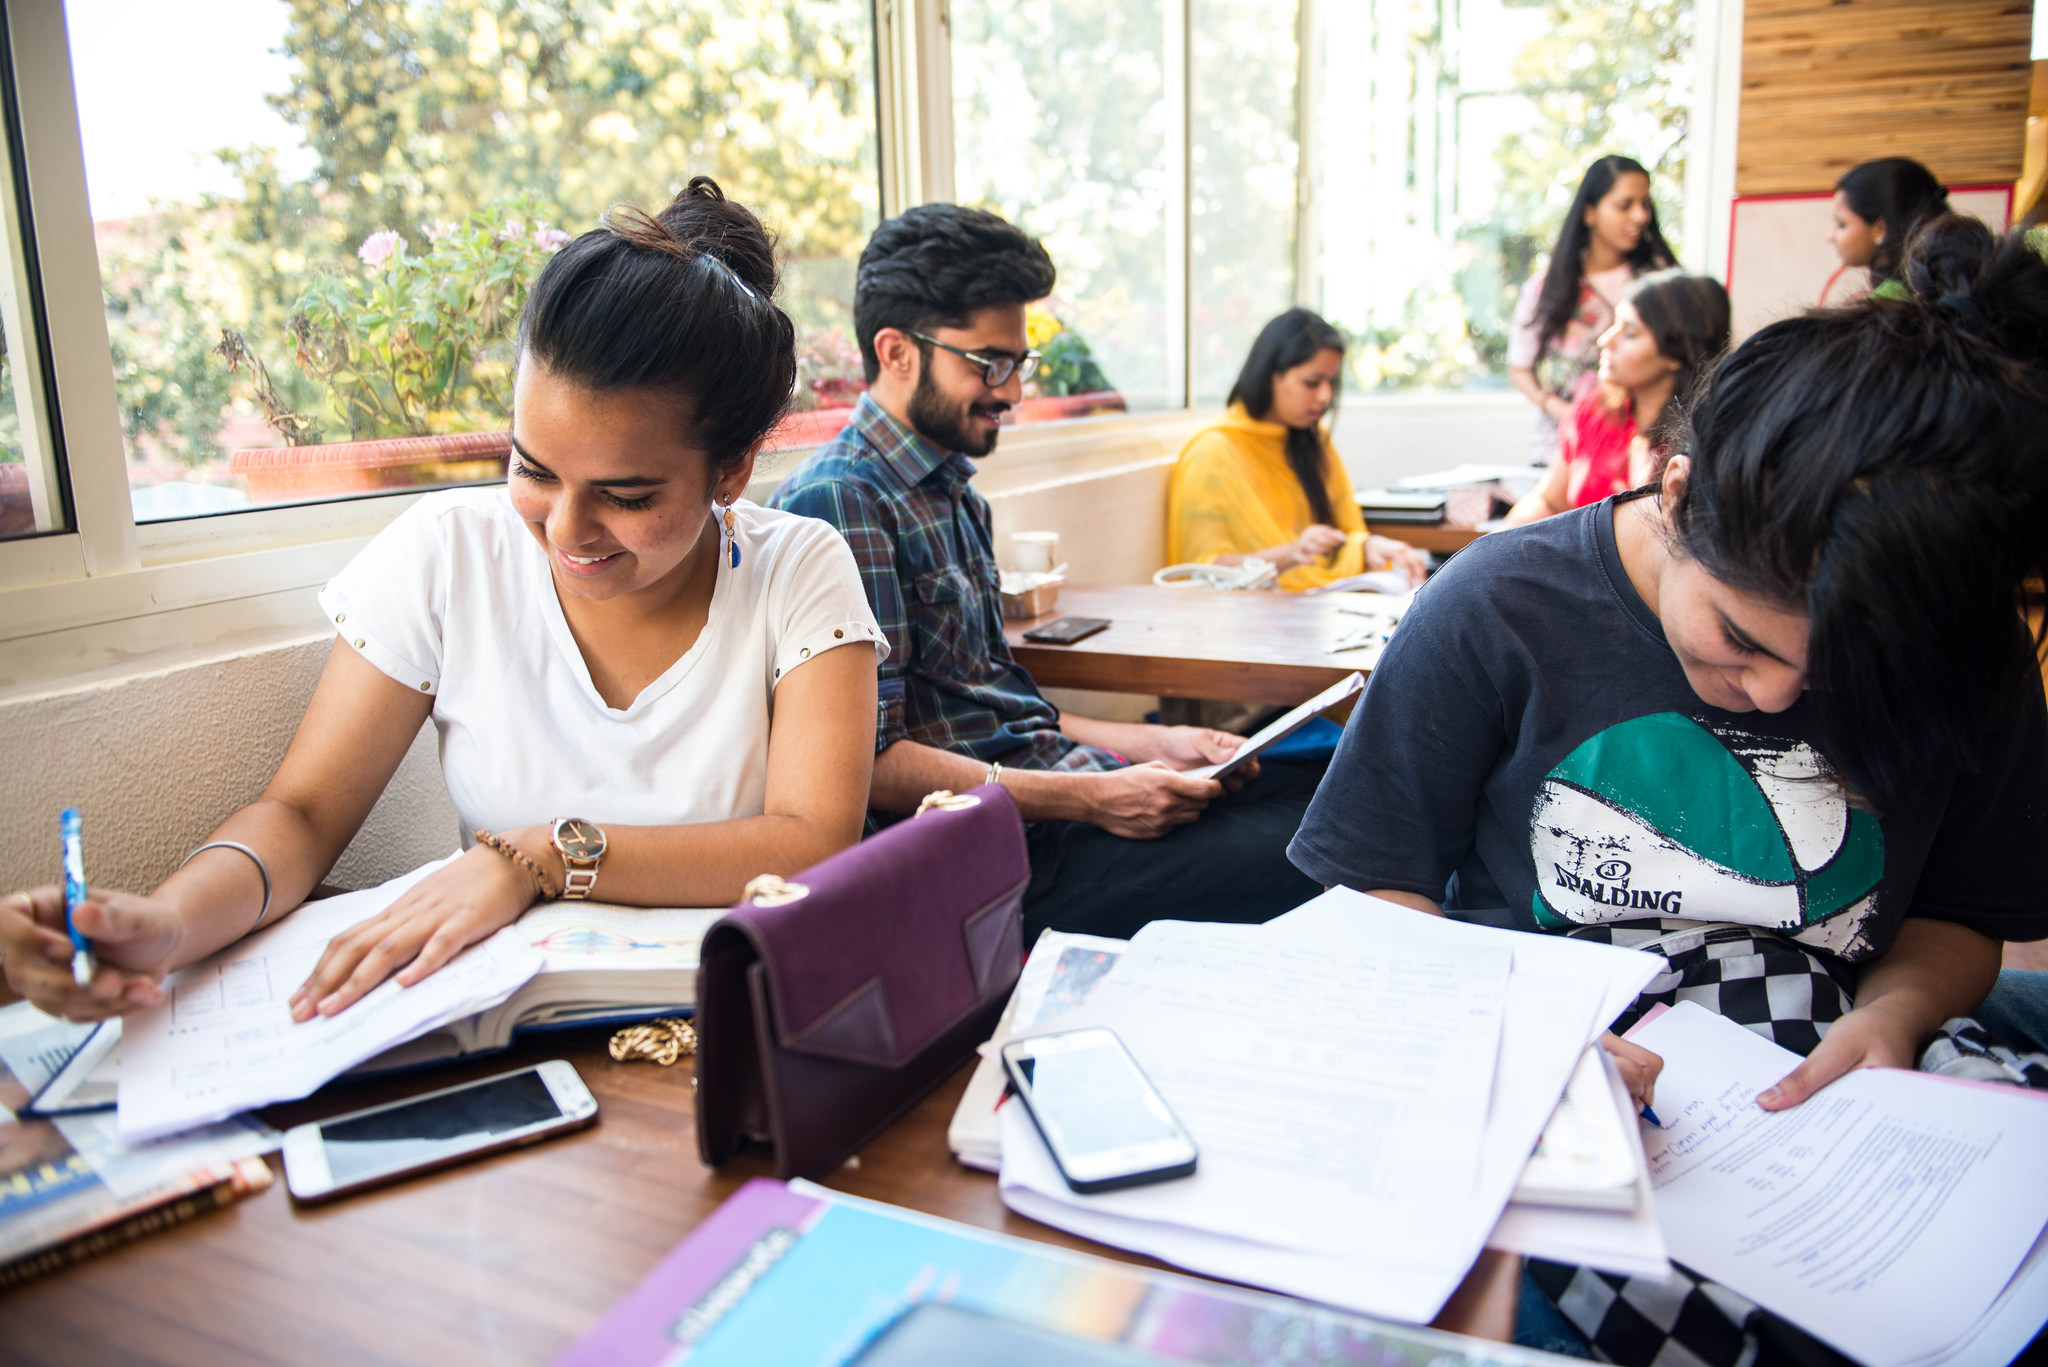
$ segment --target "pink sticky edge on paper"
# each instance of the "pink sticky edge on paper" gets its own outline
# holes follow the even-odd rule
[[[1656,1003],[1621,1037],[1632,1041],[1636,1034],[1670,1010],[1671,1006],[1666,1003]]]

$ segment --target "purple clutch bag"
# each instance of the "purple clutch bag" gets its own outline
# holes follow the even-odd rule
[[[923,811],[781,883],[765,878],[707,932],[701,948],[697,993],[697,1118],[700,1153],[707,1164],[720,1164],[751,1139],[773,1144],[778,1178],[821,1178],[833,1171],[954,1071],[991,1032],[1022,967],[1021,900],[1030,873],[1023,826],[1013,799],[999,784],[929,799]]]

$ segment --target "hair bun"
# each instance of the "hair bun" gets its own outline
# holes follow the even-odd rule
[[[632,205],[617,205],[605,214],[602,227],[577,239],[551,258],[531,292],[521,326],[520,350],[568,379],[599,392],[631,388],[670,389],[693,397],[693,439],[720,469],[738,463],[771,428],[787,407],[795,381],[794,324],[774,302],[778,274],[773,240],[759,218],[744,205],[728,200],[714,179],[696,176],[656,214]]]
[[[747,293],[765,302],[775,295],[779,281],[773,238],[752,211],[727,199],[718,183],[711,176],[695,175],[659,215],[660,220],[682,245],[689,256],[708,256]]]
[[[1902,276],[1920,306],[1934,315],[1935,323],[1977,338],[2008,361],[2031,367],[2048,362],[2048,263],[2028,247],[2021,232],[2000,236],[1974,217],[1951,213],[1927,221],[1909,242]]]

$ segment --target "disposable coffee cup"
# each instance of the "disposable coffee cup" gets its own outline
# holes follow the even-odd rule
[[[1010,535],[1014,567],[1021,573],[1050,573],[1058,563],[1059,534],[1051,531],[1019,531]]]

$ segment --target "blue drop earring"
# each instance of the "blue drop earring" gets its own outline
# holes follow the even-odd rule
[[[741,561],[741,554],[736,537],[735,514],[729,501],[724,508],[723,520],[724,530],[728,545],[730,566],[737,569]]]

